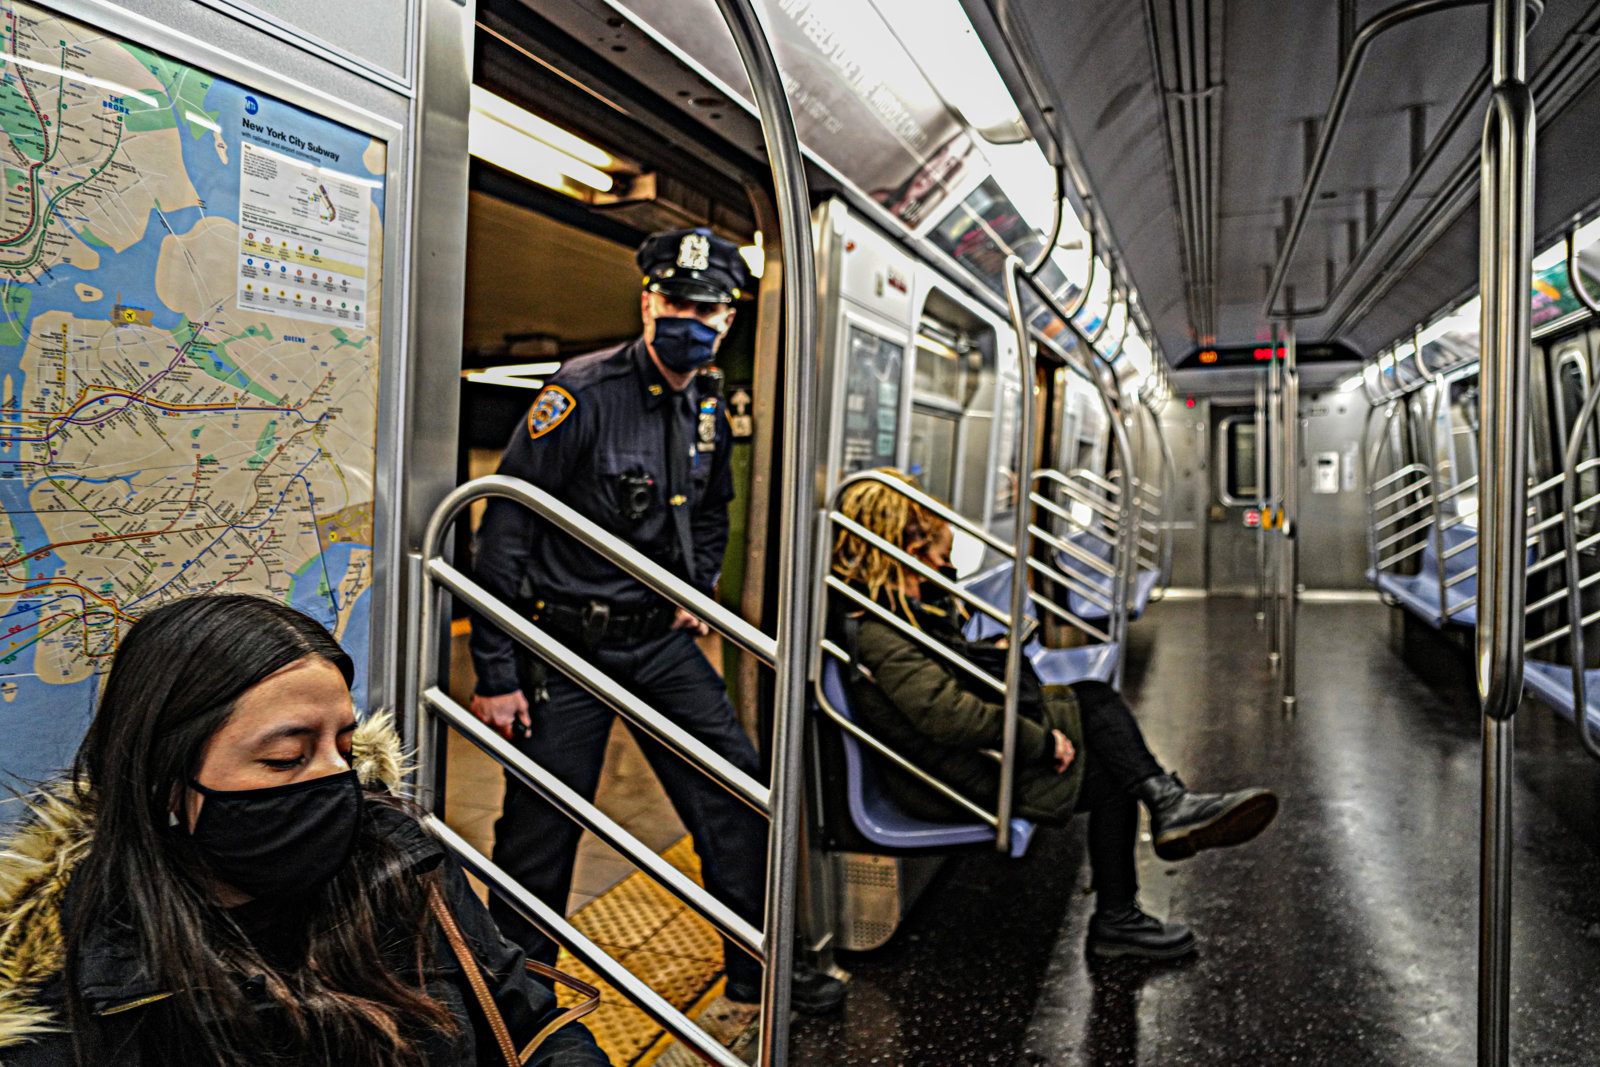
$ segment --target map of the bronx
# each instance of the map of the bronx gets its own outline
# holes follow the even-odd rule
[[[40,778],[69,761],[122,633],[143,612],[175,596],[220,589],[265,593],[314,614],[339,636],[365,674],[372,563],[385,145],[353,130],[29,5],[0,4],[0,499],[0,775]]]

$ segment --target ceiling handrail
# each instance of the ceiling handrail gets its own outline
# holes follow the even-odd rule
[[[1401,25],[1423,16],[1462,7],[1483,4],[1487,0],[1408,0],[1380,13],[1365,24],[1357,35],[1346,58],[1328,111],[1322,123],[1318,143],[1304,181],[1262,305],[1264,318],[1305,317],[1308,312],[1297,309],[1275,309],[1274,305],[1283,286],[1331,152],[1332,144],[1342,126],[1350,95],[1368,49],[1377,38]],[[1544,5],[1536,0],[1526,0],[1536,19]],[[1329,309],[1324,306],[1308,313],[1319,314]]]

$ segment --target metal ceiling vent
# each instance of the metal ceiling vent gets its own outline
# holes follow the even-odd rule
[[[1169,169],[1173,179],[1181,231],[1183,264],[1190,320],[1199,344],[1214,342],[1218,299],[1216,284],[1222,94],[1223,21],[1225,0],[1145,0],[1145,13],[1153,66],[1163,95],[1163,116],[1168,137]]]

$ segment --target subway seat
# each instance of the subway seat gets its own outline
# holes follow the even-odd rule
[[[1527,660],[1524,667],[1524,688],[1570,720],[1576,721],[1574,695],[1572,689],[1572,667],[1535,660]],[[1600,669],[1584,671],[1586,690],[1586,716],[1592,729],[1600,729]]]
[[[1112,580],[1079,558],[1059,549],[1055,557],[1056,566],[1064,573],[1099,593],[1109,602],[1112,598]],[[1128,608],[1130,619],[1138,620],[1144,614],[1159,580],[1159,571],[1151,568],[1138,568],[1135,575],[1134,586]],[[1084,621],[1103,625],[1111,618],[1109,609],[1074,590],[1069,590],[1067,609]],[[1111,562],[1113,543],[1101,535],[1082,528],[1065,538],[1079,548],[1107,563]]]
[[[852,820],[860,834],[873,844],[888,850],[935,850],[993,843],[995,828],[980,821],[946,823],[929,821],[905,812],[886,790],[876,756],[847,731],[839,729],[845,761],[847,803]],[[822,700],[855,725],[862,725],[852,709],[845,673],[849,668],[832,655],[824,655],[821,672]],[[1030,843],[1036,826],[1029,820],[1012,818],[1009,855],[1014,858],[1024,855]]]
[[[1115,671],[1118,647],[1114,641],[1068,648],[1045,648],[1037,636],[1025,644],[1024,651],[1044,685],[1067,685],[1085,681],[1109,682]],[[966,592],[1003,610],[1007,610],[1010,602],[1011,562],[1004,561],[959,583]],[[965,635],[972,640],[1003,636],[1007,629],[996,620],[983,612],[974,612],[964,628]],[[1038,619],[1037,606],[1029,599],[1024,612],[1028,617]]]
[[[1420,555],[1419,572],[1413,575],[1378,573],[1370,569],[1366,573],[1368,581],[1380,591],[1392,597],[1414,614],[1435,628],[1441,628],[1447,623],[1472,627],[1476,625],[1476,573],[1446,588],[1450,610],[1448,621],[1441,615],[1439,591],[1440,585],[1437,563],[1439,538],[1437,528],[1429,530],[1427,541]],[[1459,524],[1444,531],[1444,541],[1447,553],[1463,545],[1468,545],[1444,560],[1446,581],[1477,567],[1477,528]]]

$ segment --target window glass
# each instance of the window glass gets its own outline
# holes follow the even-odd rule
[[[909,451],[909,471],[918,477],[925,491],[941,500],[950,501],[954,499],[954,478],[956,467],[956,443],[958,419],[949,415],[914,407],[911,416],[911,437]]]
[[[1233,500],[1254,502],[1262,496],[1258,475],[1258,452],[1257,427],[1253,419],[1245,417],[1232,417],[1223,421],[1225,495]]]
[[[853,325],[848,328],[847,348],[848,374],[846,386],[843,452],[843,471],[847,473],[895,464],[897,454],[901,387],[904,347]]]

